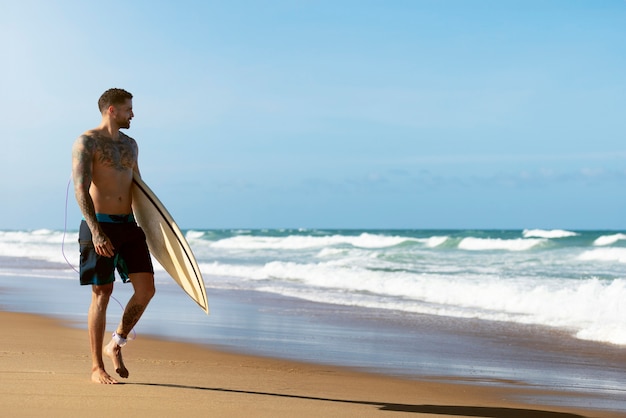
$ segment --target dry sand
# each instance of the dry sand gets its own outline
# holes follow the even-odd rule
[[[406,380],[327,366],[313,365],[224,352],[207,347],[140,337],[123,348],[125,360],[131,376],[118,385],[101,385],[90,382],[90,360],[86,331],[69,327],[56,320],[33,315],[0,312],[0,333],[3,337],[0,352],[0,381],[1,417],[93,417],[138,414],[145,417],[366,417],[374,416],[552,418],[595,417],[616,417],[624,414],[568,407],[542,406],[532,401],[534,396],[547,394],[501,385],[452,384],[433,380]],[[554,397],[568,396],[555,392]],[[110,373],[112,368],[106,358]]]

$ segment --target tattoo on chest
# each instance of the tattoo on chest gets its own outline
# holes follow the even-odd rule
[[[120,171],[129,169],[133,167],[137,157],[136,150],[131,143],[130,139],[124,138],[119,141],[113,141],[109,139],[97,138],[96,143],[96,154],[98,161],[102,164],[113,168]]]

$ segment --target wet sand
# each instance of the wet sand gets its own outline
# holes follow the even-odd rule
[[[548,405],[540,400],[577,398],[571,393],[556,389],[515,386],[495,380],[488,384],[459,376],[454,384],[449,377],[437,381],[437,376],[414,377],[409,379],[355,371],[345,368],[228,352],[208,346],[168,341],[141,336],[124,347],[125,360],[131,376],[119,385],[101,385],[90,382],[90,361],[86,331],[68,326],[63,321],[30,314],[0,312],[0,333],[3,337],[0,358],[0,395],[4,415],[16,417],[27,416],[109,416],[113,414],[141,413],[151,417],[181,416],[262,417],[352,417],[387,416],[565,418],[580,417],[624,417],[624,412],[596,409],[599,405],[580,406]]]

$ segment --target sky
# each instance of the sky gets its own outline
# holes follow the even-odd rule
[[[626,0],[474,0],[160,1],[0,0],[0,137],[5,149],[0,154],[0,229],[77,229],[80,216],[70,185],[72,143],[81,133],[101,123],[96,100],[110,86],[131,91],[135,116],[127,133],[138,141],[141,174],[183,228],[235,228],[604,229],[626,231]]]

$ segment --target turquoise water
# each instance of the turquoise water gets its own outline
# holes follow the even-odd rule
[[[324,303],[446,316],[545,325],[568,329],[578,338],[626,345],[626,313],[620,302],[626,297],[626,235],[620,232],[600,231],[526,230],[522,231],[450,230],[307,230],[193,231],[186,234],[213,286],[226,289],[251,289]]]
[[[619,231],[361,230],[188,230],[186,235],[197,257],[207,286],[211,315],[207,317],[157,265],[157,294],[136,328],[137,338],[149,335],[211,345],[242,352],[351,367],[410,377],[469,380],[474,382],[555,387],[577,393],[566,402],[625,411],[624,380],[626,317],[622,302],[625,296],[626,234]],[[84,328],[91,289],[79,286],[75,267],[78,261],[77,233],[47,230],[28,231],[0,231],[0,309],[56,316]],[[118,281],[114,294],[120,304],[110,303],[107,322],[114,327],[133,288]]]
[[[626,345],[626,308],[622,302],[626,297],[626,233],[619,231],[513,230],[279,230],[190,230],[185,233],[195,254],[208,287],[215,289],[255,291],[338,306],[381,309],[390,311],[550,326],[565,330],[577,338],[621,345]],[[39,230],[35,231],[0,231],[0,255],[25,260],[35,259],[66,265],[57,272],[73,278],[73,272],[64,259],[64,255],[74,267],[78,263],[76,232]],[[156,272],[162,286],[175,286],[161,270]]]

